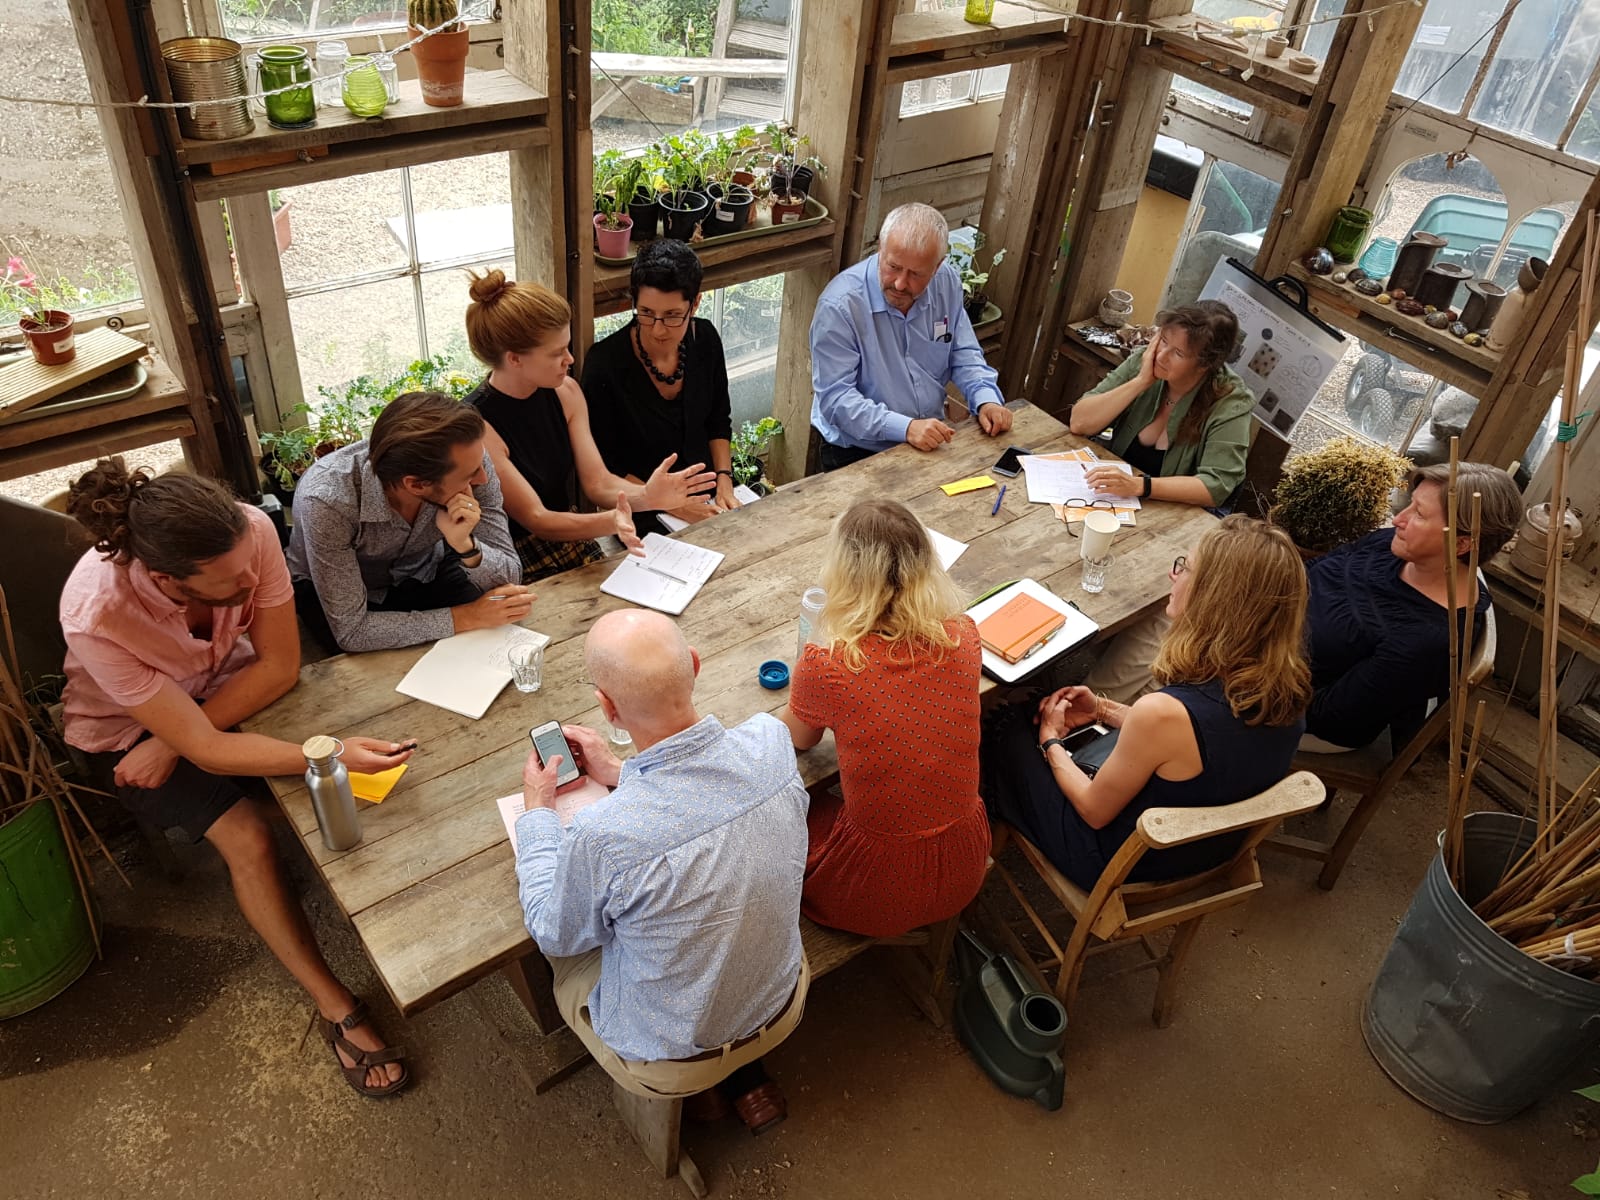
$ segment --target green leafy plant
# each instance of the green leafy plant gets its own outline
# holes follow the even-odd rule
[[[401,376],[382,382],[369,375],[358,376],[339,389],[325,385],[318,388],[320,402],[299,404],[289,411],[289,418],[306,417],[304,423],[259,435],[262,469],[286,491],[293,488],[301,475],[320,457],[367,436],[379,414],[396,396],[412,391],[442,391],[459,400],[472,390],[475,380],[454,368],[446,355],[413,361]]]
[[[766,125],[764,132],[772,154],[769,183],[773,199],[792,204],[803,198],[803,193],[795,192],[795,176],[803,168],[810,168],[817,176],[826,176],[827,166],[814,155],[800,156],[800,152],[810,145],[810,138],[785,124],[775,122]]]
[[[1600,1165],[1595,1171],[1584,1175],[1572,1181],[1571,1187],[1583,1195],[1594,1197],[1600,1195]],[[1592,1101],[1600,1102],[1600,1085],[1592,1085],[1586,1088],[1576,1089],[1575,1093]]]
[[[951,245],[947,258],[959,273],[966,300],[970,303],[986,298],[984,291],[991,271],[1003,261],[1006,251],[1003,247],[991,256],[989,270],[977,271],[978,254],[986,243],[986,235],[978,229],[974,235],[971,250],[961,245]]]
[[[6,244],[7,259],[4,276],[0,278],[0,317],[18,321],[27,320],[40,329],[49,329],[61,323],[50,315],[54,312],[72,312],[83,307],[84,293],[56,270],[39,266],[30,267],[25,259]],[[21,250],[31,258],[35,257],[22,246]]]
[[[756,422],[746,421],[731,439],[731,463],[735,483],[750,486],[765,475],[763,457],[769,449],[772,439],[786,432],[782,422],[773,417],[765,417]]]
[[[622,229],[622,216],[643,178],[643,165],[638,158],[626,158],[619,149],[607,149],[596,157],[593,166],[593,188],[596,211],[604,216],[604,226],[610,230]]]
[[[409,24],[416,29],[448,33],[458,32],[463,26],[459,20],[459,11],[456,0],[407,0],[407,16]]]
[[[658,141],[652,148],[654,152],[653,164],[656,168],[662,187],[675,204],[681,205],[686,194],[700,189],[705,183],[703,159],[712,142],[709,136],[697,129],[689,129]]]
[[[1413,463],[1381,445],[1341,436],[1316,449],[1299,454],[1289,460],[1277,487],[1269,518],[1287,531],[1303,552],[1322,553],[1353,541],[1382,526],[1390,515],[1389,494],[1402,482]]]

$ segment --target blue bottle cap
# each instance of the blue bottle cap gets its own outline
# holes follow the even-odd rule
[[[761,664],[758,674],[758,679],[762,687],[771,690],[778,690],[787,686],[790,679],[790,673],[787,664],[780,660],[769,660]]]

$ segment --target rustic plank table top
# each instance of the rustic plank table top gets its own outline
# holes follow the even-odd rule
[[[580,568],[540,582],[528,625],[550,636],[540,691],[526,696],[509,687],[477,722],[401,695],[393,688],[428,646],[339,656],[305,667],[296,689],[245,723],[246,730],[298,742],[316,733],[419,739],[421,746],[400,783],[382,805],[362,804],[363,841],[350,851],[330,852],[323,847],[302,778],[273,778],[271,788],[337,902],[354,924],[373,964],[402,1014],[416,1013],[531,951],[517,901],[513,859],[494,800],[518,789],[531,727],[549,720],[601,725],[593,687],[583,679],[582,638],[598,615],[627,605],[598,590],[616,560]],[[799,480],[757,503],[690,528],[680,535],[728,556],[677,622],[703,659],[695,696],[698,708],[730,725],[784,704],[787,692],[762,690],[755,677],[761,661],[793,656],[799,596],[818,579],[827,534],[834,519],[858,499],[887,496],[901,500],[931,528],[970,544],[950,574],[972,598],[1003,582],[1028,575],[1074,601],[1109,634],[1165,601],[1172,558],[1189,551],[1214,518],[1194,507],[1150,501],[1139,513],[1137,528],[1119,533],[1106,589],[1094,596],[1079,589],[1079,546],[1046,504],[1029,504],[1023,479],[1014,480],[993,517],[994,489],[947,498],[937,486],[987,471],[1007,443],[1046,453],[1085,444],[1043,411],[1019,401],[1012,435],[990,440],[968,418],[948,445],[930,454],[902,446],[840,471]],[[799,758],[807,784],[825,781],[838,772],[831,736]]]

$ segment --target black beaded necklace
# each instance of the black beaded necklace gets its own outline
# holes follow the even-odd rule
[[[652,378],[664,386],[673,386],[683,379],[685,372],[685,366],[682,343],[677,346],[677,367],[671,375],[662,374],[656,367],[651,357],[643,348],[638,327],[633,328],[633,339],[638,355]]]

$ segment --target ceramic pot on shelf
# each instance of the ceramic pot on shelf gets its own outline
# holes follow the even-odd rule
[[[1130,292],[1120,289],[1112,289],[1101,302],[1098,315],[1100,323],[1111,328],[1121,328],[1130,322],[1133,308],[1133,298]]]
[[[1424,274],[1440,250],[1448,245],[1448,239],[1430,233],[1418,231],[1412,233],[1398,251],[1393,268],[1387,282],[1387,291],[1393,292],[1398,289],[1409,295],[1415,293],[1422,280]]]
[[[1435,262],[1428,267],[1417,286],[1410,290],[1413,298],[1422,305],[1444,310],[1455,308],[1454,299],[1461,283],[1471,279],[1471,273],[1468,269],[1449,262]]]
[[[1466,283],[1468,298],[1461,311],[1461,322],[1474,331],[1484,330],[1492,325],[1507,295],[1507,290],[1490,281],[1474,279]]]
[[[1512,289],[1503,301],[1492,323],[1486,340],[1489,349],[1503,353],[1519,330],[1530,294],[1537,289],[1549,267],[1547,260],[1531,257],[1519,271],[1517,287]]]
[[[70,313],[60,310],[50,310],[41,315],[48,319],[42,323],[27,315],[19,319],[19,327],[35,360],[42,365],[60,365],[71,361],[75,355],[75,321]]]
[[[438,107],[454,107],[463,103],[465,67],[470,48],[468,30],[464,27],[456,31],[435,33],[409,48],[417,69],[422,98],[426,105]],[[415,39],[425,32],[413,26],[408,28],[408,38]]]

